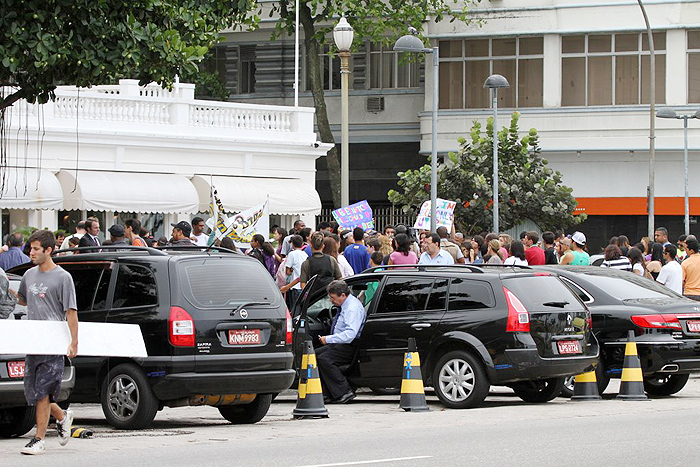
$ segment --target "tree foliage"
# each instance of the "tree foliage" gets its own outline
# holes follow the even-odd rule
[[[355,32],[354,49],[365,41],[391,46],[397,38],[407,33],[407,27],[412,26],[420,32],[428,18],[437,23],[446,19],[468,23],[474,20],[467,16],[468,10],[473,4],[478,4],[481,0],[423,0],[419,2],[399,0],[299,0],[300,8],[299,13],[301,26],[304,33],[304,44],[307,62],[307,74],[314,99],[316,118],[321,140],[328,143],[335,143],[328,119],[324,94],[323,67],[320,66],[319,55],[323,46],[334,44],[331,32],[339,16],[345,16]],[[286,34],[292,36],[295,32],[295,0],[278,0],[271,5],[270,16],[280,17],[272,38]],[[332,197],[336,206],[340,205],[340,164],[338,150],[335,146],[327,155],[327,160]]]
[[[121,78],[137,78],[143,84],[154,81],[167,85],[172,84],[175,74],[187,76],[197,72],[197,64],[218,40],[220,31],[245,23],[254,23],[257,18],[247,13],[256,0],[0,0],[0,86],[10,86],[16,89],[11,94],[0,96],[0,109],[7,107],[18,99],[25,98],[30,102],[44,103],[51,99],[56,86],[66,84],[84,87],[116,81]]]
[[[562,173],[549,169],[547,160],[541,158],[538,133],[534,128],[521,138],[518,133],[519,114],[515,112],[508,127],[504,127],[498,134],[499,186],[499,224],[502,229],[508,229],[528,218],[535,222],[543,229],[565,228],[580,223],[585,219],[585,215],[573,215],[576,204],[572,189],[562,185]],[[489,118],[484,133],[479,122],[475,122],[470,131],[469,139],[459,138],[461,149],[456,153],[450,153],[449,163],[438,165],[438,197],[457,201],[455,217],[458,228],[470,233],[477,233],[491,230],[493,226],[493,119]],[[430,165],[425,165],[418,169],[398,173],[401,191],[391,190],[388,195],[391,202],[402,206],[406,212],[417,212],[423,202],[430,199]]]

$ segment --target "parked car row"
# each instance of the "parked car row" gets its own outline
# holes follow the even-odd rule
[[[367,314],[354,360],[344,371],[353,385],[369,387],[377,393],[393,393],[400,387],[404,355],[410,338],[416,338],[425,382],[447,408],[479,407],[493,385],[508,386],[525,402],[546,402],[571,391],[570,376],[595,367],[601,393],[611,379],[621,375],[627,331],[635,330],[647,393],[658,396],[669,395],[683,389],[690,373],[700,371],[700,306],[650,280],[626,272],[581,266],[405,266],[373,268],[346,280],[353,294],[364,303]],[[69,402],[101,403],[107,421],[116,428],[135,429],[149,426],[158,410],[166,406],[213,405],[231,423],[255,423],[264,417],[274,396],[292,385],[300,363],[302,342],[329,333],[336,310],[323,290],[314,291],[314,279],[310,280],[290,314],[276,285],[258,260],[224,251],[130,249],[126,251],[106,250],[99,252],[59,257],[54,260],[71,274],[76,285],[79,321],[140,324],[149,358],[76,357],[66,368],[63,397]],[[22,372],[23,356],[2,356],[0,371],[0,436],[19,436],[32,428],[34,412],[23,403]],[[29,264],[10,270],[11,287],[16,289]],[[15,318],[21,318],[25,311],[18,307]]]

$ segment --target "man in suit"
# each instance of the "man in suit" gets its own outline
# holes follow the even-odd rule
[[[82,236],[79,243],[79,247],[100,246],[100,242],[98,236],[100,229],[99,221],[95,219],[88,219],[85,223],[86,234]],[[93,251],[86,251],[87,252],[95,252]]]

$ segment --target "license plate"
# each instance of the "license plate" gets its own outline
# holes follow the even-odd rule
[[[687,321],[686,323],[688,331],[689,332],[696,333],[700,333],[700,321]]]
[[[8,373],[10,378],[23,378],[25,371],[25,361],[16,361],[7,363]]]
[[[229,334],[228,339],[230,345],[254,345],[261,344],[261,331],[258,329],[236,329],[234,330],[229,330]]]
[[[581,353],[581,349],[579,341],[574,340],[572,341],[557,341],[558,350],[560,354],[576,354]]]

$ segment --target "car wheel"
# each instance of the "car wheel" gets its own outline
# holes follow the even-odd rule
[[[261,420],[267,413],[271,404],[273,396],[272,394],[258,394],[251,404],[223,406],[218,407],[220,414],[227,420],[233,424],[254,424]]]
[[[400,395],[401,393],[401,389],[397,387],[376,387],[372,386],[368,388],[375,394],[378,395]]]
[[[449,352],[439,359],[434,370],[432,381],[436,395],[445,406],[449,408],[462,409],[475,407],[481,404],[487,395],[490,385],[481,362],[471,354],[465,351],[458,350]]]
[[[145,428],[151,424],[159,407],[159,402],[155,396],[142,370],[134,364],[120,364],[109,372],[102,385],[101,400],[103,411],[109,424],[115,428],[131,430]]]
[[[574,392],[575,375],[570,375],[572,376],[567,376],[564,380],[564,384],[560,393],[559,397],[567,398],[571,398],[573,396]]]
[[[602,361],[597,364],[595,372],[596,374],[596,380],[598,387],[598,392],[601,397],[609,384],[611,377],[605,374],[605,369],[603,365]]]
[[[644,379],[644,389],[649,395],[656,396],[668,396],[679,392],[686,384],[689,378],[689,374],[674,374],[669,375],[646,377]]]
[[[0,418],[6,422],[0,423],[0,437],[5,438],[19,437],[22,436],[31,430],[35,425],[35,411],[34,407],[27,406],[23,407],[17,407],[0,409]]]
[[[564,383],[565,378],[564,377],[525,382],[514,385],[512,387],[516,395],[524,401],[532,403],[545,403],[554,399],[561,393]]]

